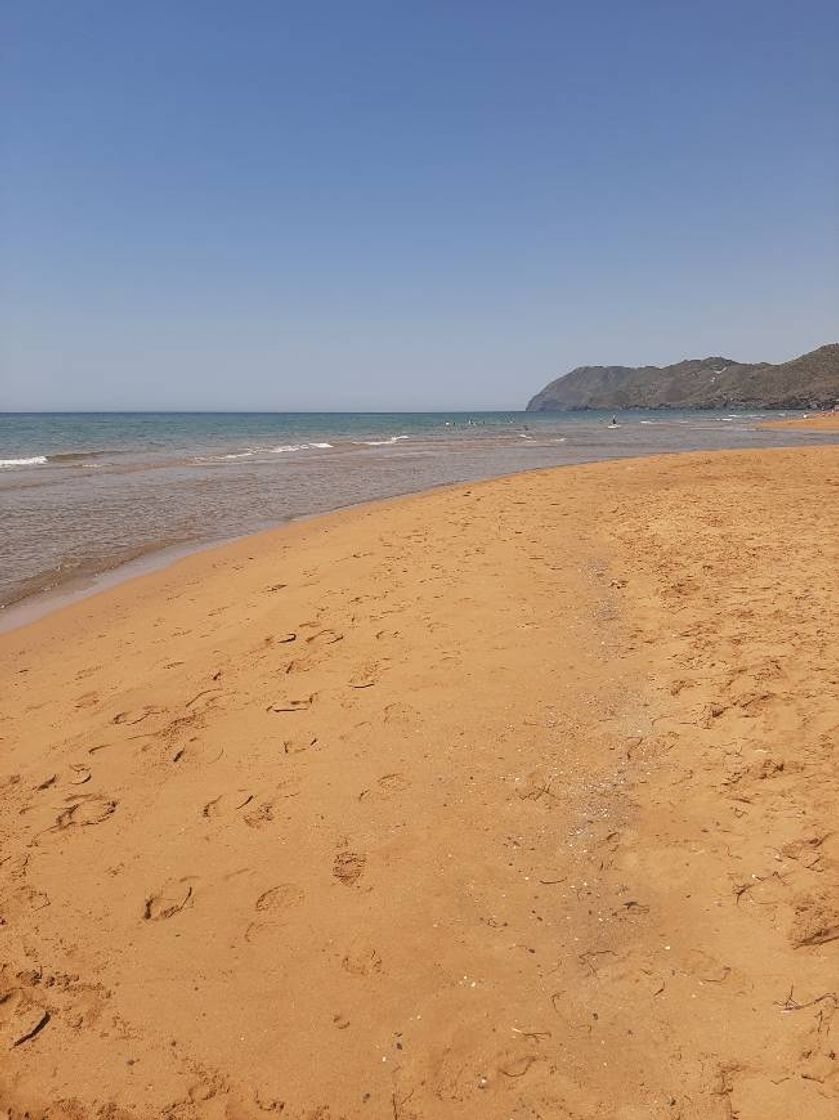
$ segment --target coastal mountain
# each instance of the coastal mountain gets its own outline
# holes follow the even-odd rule
[[[753,408],[762,409],[831,408],[839,402],[839,343],[830,343],[783,364],[743,363],[721,356],[686,360],[665,367],[581,366],[552,381],[528,402],[527,411],[695,408]]]

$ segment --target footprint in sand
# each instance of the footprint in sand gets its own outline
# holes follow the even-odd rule
[[[302,888],[295,884],[283,883],[268,889],[259,896],[255,904],[255,909],[260,912],[282,912],[292,907],[300,905],[305,899],[305,893]]]
[[[118,713],[112,718],[111,723],[117,725],[133,725],[141,722],[151,716],[160,713],[162,709],[147,705],[139,709]]]
[[[275,802],[272,800],[268,800],[255,804],[244,816],[244,821],[250,828],[259,828],[269,824],[274,820],[275,810]]]
[[[284,883],[270,888],[262,893],[257,899],[254,908],[259,916],[247,925],[244,936],[247,942],[252,943],[262,935],[277,930],[286,924],[290,912],[302,905],[305,900],[305,891],[296,884]]]
[[[300,788],[297,782],[279,783],[276,789],[276,796],[265,799],[253,805],[243,816],[244,821],[250,828],[260,828],[272,823],[281,808],[277,803],[281,799],[298,796]]]
[[[188,709],[193,707],[201,701],[200,708],[211,707],[223,692],[221,688],[209,688],[201,690],[184,703],[184,707]]]
[[[366,869],[366,855],[349,851],[344,851],[335,856],[332,875],[346,886],[352,886],[358,882]]]
[[[364,689],[372,687],[377,683],[379,676],[379,667],[375,664],[371,664],[360,668],[352,675],[348,683],[350,688],[357,689]]]
[[[61,830],[74,826],[85,826],[98,824],[107,819],[115,810],[117,806],[117,801],[96,795],[92,795],[88,797],[76,797],[71,804],[60,813],[56,820],[56,827]]]
[[[282,712],[296,712],[306,710],[310,708],[314,700],[314,694],[307,697],[283,699],[275,702],[266,708],[267,712],[281,713]]]
[[[88,767],[80,763],[75,764],[71,764],[69,768],[72,773],[68,780],[70,785],[79,785],[86,784],[92,778],[92,772]]]
[[[31,916],[34,912],[45,909],[51,905],[51,900],[45,892],[38,890],[23,883],[15,888],[5,890],[3,900],[2,924],[5,932],[12,923]]]
[[[721,963],[713,957],[701,950],[691,948],[686,955],[684,965],[681,970],[688,975],[695,976],[704,983],[722,983],[728,978],[732,971],[731,967]]]
[[[270,1114],[277,1115],[285,1112],[285,1102],[277,1098],[271,1098],[261,1095],[257,1089],[252,1092],[252,1099],[248,1101],[225,1094],[223,1116],[224,1120],[264,1120]],[[307,1120],[328,1120],[328,1113],[318,1110],[305,1113]],[[221,1113],[214,1112],[212,1115],[221,1117]]]
[[[78,763],[69,765],[70,774],[66,779],[66,784],[78,786],[87,783],[92,778],[92,772],[85,764]],[[44,779],[35,786],[35,791],[43,791],[52,787],[58,783],[59,779],[57,773],[53,773]]]
[[[794,915],[789,935],[794,948],[820,946],[839,939],[839,908],[832,898],[821,897],[811,894],[802,894],[794,901]]]
[[[352,976],[365,977],[380,973],[382,969],[382,959],[374,947],[366,946],[360,946],[351,950],[344,955],[341,961],[341,968]]]
[[[191,905],[194,897],[193,886],[196,877],[186,877],[170,880],[145,900],[143,916],[144,920],[158,921],[169,919]]]
[[[511,1048],[497,1055],[497,1072],[505,1079],[516,1079],[524,1077],[535,1063],[536,1064],[540,1059],[539,1053],[532,1051],[523,1053]],[[551,1032],[545,1032],[548,1038]]]
[[[319,661],[314,652],[310,652],[309,656],[296,658],[288,662],[285,667],[284,673],[289,676],[296,674],[305,673],[318,665]]]
[[[0,1045],[3,1049],[10,1050],[34,1040],[48,1024],[50,1020],[50,1014],[48,1010],[33,1000],[29,993],[19,987],[0,995]]]
[[[363,790],[358,796],[358,800],[387,800],[406,790],[411,785],[410,780],[404,775],[396,772],[383,775],[378,779],[375,787]]]
[[[332,629],[328,628],[320,631],[306,638],[306,642],[314,649],[337,643],[343,639],[343,634]]]
[[[316,746],[318,742],[317,737],[306,736],[302,736],[283,740],[284,753],[288,755],[303,752]]]
[[[208,819],[212,819],[225,816],[244,808],[254,800],[255,795],[246,788],[233,791],[228,791],[209,801],[202,807],[202,816]]]
[[[397,703],[393,703],[386,706],[384,710],[384,723],[402,725],[406,727],[413,726],[417,720],[419,716],[418,710],[408,705]]]

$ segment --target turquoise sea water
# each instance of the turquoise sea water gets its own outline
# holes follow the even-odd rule
[[[0,606],[47,589],[82,581],[158,549],[219,540],[354,503],[411,492],[446,483],[491,477],[532,468],[618,457],[687,450],[835,442],[836,436],[783,432],[759,432],[756,426],[767,414],[692,412],[623,412],[611,426],[611,415],[600,413],[478,413],[374,414],[0,414]]]

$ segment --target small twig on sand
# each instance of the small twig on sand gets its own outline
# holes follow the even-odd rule
[[[839,1007],[839,998],[836,993],[832,992],[825,993],[809,1001],[800,1004],[793,996],[794,986],[791,985],[790,992],[783,1003],[774,1000],[775,1006],[779,1006],[786,1012],[796,1011],[808,1008],[828,1000],[832,1001],[834,1008]]]
[[[545,1038],[549,1038],[553,1035],[551,1031],[529,1031],[520,1029],[516,1027],[511,1027],[512,1031],[520,1035],[525,1038],[540,1041]]]

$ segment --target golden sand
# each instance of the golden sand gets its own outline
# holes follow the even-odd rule
[[[220,1120],[433,1120],[447,1118],[835,1120],[839,1112],[836,1048],[839,944],[839,699],[839,448],[671,456],[534,473],[344,512],[207,552],[68,608],[0,640],[5,785],[0,810],[3,963],[0,1011],[0,1104],[13,1118]]]
[[[770,421],[759,424],[760,429],[779,430],[809,430],[833,432],[839,430],[839,412],[833,412],[817,414],[803,418]]]

